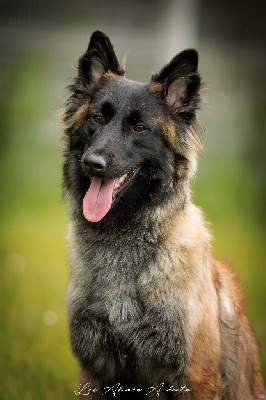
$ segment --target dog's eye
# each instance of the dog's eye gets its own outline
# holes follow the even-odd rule
[[[146,128],[143,124],[137,124],[136,126],[135,124],[134,130],[138,132],[142,132],[147,129]]]
[[[103,122],[103,118],[100,114],[97,114],[93,115],[93,120],[97,123],[102,123]]]

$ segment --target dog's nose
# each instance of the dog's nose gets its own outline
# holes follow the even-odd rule
[[[85,168],[90,170],[92,172],[103,172],[106,167],[106,160],[102,155],[92,154],[88,154],[83,157],[82,162]]]

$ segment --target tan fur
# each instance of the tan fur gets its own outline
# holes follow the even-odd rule
[[[186,395],[185,399],[194,400],[220,399],[219,394],[223,389],[223,383],[220,377],[219,367],[223,361],[234,357],[233,351],[237,351],[236,359],[229,368],[230,373],[235,376],[237,389],[236,394],[236,399],[265,399],[263,385],[259,372],[258,352],[256,342],[242,307],[242,300],[239,296],[239,291],[235,285],[235,278],[229,266],[215,259],[210,244],[211,237],[204,221],[202,213],[198,208],[191,204],[181,213],[176,214],[167,222],[165,239],[158,252],[159,258],[156,263],[150,266],[140,277],[141,288],[148,298],[148,302],[156,305],[170,315],[175,308],[182,304],[188,319],[186,338],[189,350],[189,361],[186,371],[191,392]],[[226,328],[220,328],[219,319],[224,323]],[[234,350],[238,345],[240,339],[240,350]],[[249,391],[251,381],[254,392]]]
[[[174,125],[171,120],[166,121],[168,122],[163,121],[164,125],[163,124],[164,130],[163,128],[164,135],[168,143],[173,147],[177,146],[176,145],[176,134]]]
[[[192,337],[192,342],[191,363],[188,368],[188,374],[191,376],[193,399],[204,399],[212,396],[217,393],[219,388],[222,388],[218,373],[218,368],[221,358],[225,356],[221,342],[227,338],[220,334],[217,324],[217,318],[209,313],[210,305],[215,304],[218,300],[218,305],[220,312],[220,317],[226,324],[229,329],[236,329],[235,334],[227,339],[236,342],[240,339],[239,362],[236,361],[232,372],[239,378],[237,393],[237,398],[242,399],[253,399],[256,392],[258,394],[263,392],[263,385],[259,373],[258,351],[255,339],[243,310],[242,304],[242,300],[239,296],[239,291],[235,284],[236,280],[229,267],[224,263],[216,261],[211,252],[206,253],[206,262],[209,258],[209,265],[212,269],[213,281],[208,283],[215,288],[216,296],[214,297],[211,287],[204,289],[204,303],[201,299],[197,304],[197,309],[201,308],[201,316]],[[253,387],[254,393],[249,390],[250,382],[254,382]],[[197,280],[197,285],[200,286],[204,283]],[[226,357],[232,357],[232,354],[226,354]],[[232,349],[236,344],[231,342]],[[248,370],[253,363],[252,371]],[[250,381],[247,379],[250,374]],[[231,344],[226,343],[227,347]],[[257,398],[266,398],[262,396]]]
[[[88,102],[86,102],[79,107],[71,118],[70,120],[64,120],[65,129],[66,128],[70,127],[73,129],[78,129],[82,124],[87,113],[91,107],[90,103]]]
[[[162,84],[160,83],[152,82],[152,84],[151,84],[149,89],[151,93],[156,94],[161,94],[163,92],[164,88]]]
[[[79,108],[78,109],[74,116],[74,120],[76,125],[79,126],[81,126],[84,121],[84,119],[89,109],[90,108],[89,103],[85,103]]]

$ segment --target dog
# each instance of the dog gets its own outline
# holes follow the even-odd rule
[[[202,148],[201,128],[196,115],[200,106],[202,86],[198,68],[198,52],[191,48],[178,54],[145,84],[129,80],[119,62],[109,38],[100,30],[92,34],[87,51],[79,60],[77,72],[64,113],[64,157],[63,175],[64,195],[68,205],[70,221],[68,233],[70,274],[67,296],[70,341],[73,353],[82,367],[77,393],[80,398],[134,399],[239,400],[266,399],[266,395],[261,376],[257,343],[243,308],[243,301],[230,266],[214,258],[208,226],[201,210],[192,203],[190,191],[190,180],[195,175],[198,155]]]

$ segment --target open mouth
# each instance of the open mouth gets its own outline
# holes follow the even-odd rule
[[[114,188],[113,186],[112,200],[114,200],[117,196],[131,181],[139,171],[140,170],[140,166],[138,166],[133,169],[133,170],[119,178],[115,179]]]
[[[84,197],[83,202],[83,214],[86,219],[91,222],[99,222],[109,211],[111,207],[113,202],[116,198],[119,193],[129,184],[139,171],[142,165],[139,165],[126,174],[121,177],[114,179],[106,181],[96,177],[91,178],[91,183],[89,188]]]

